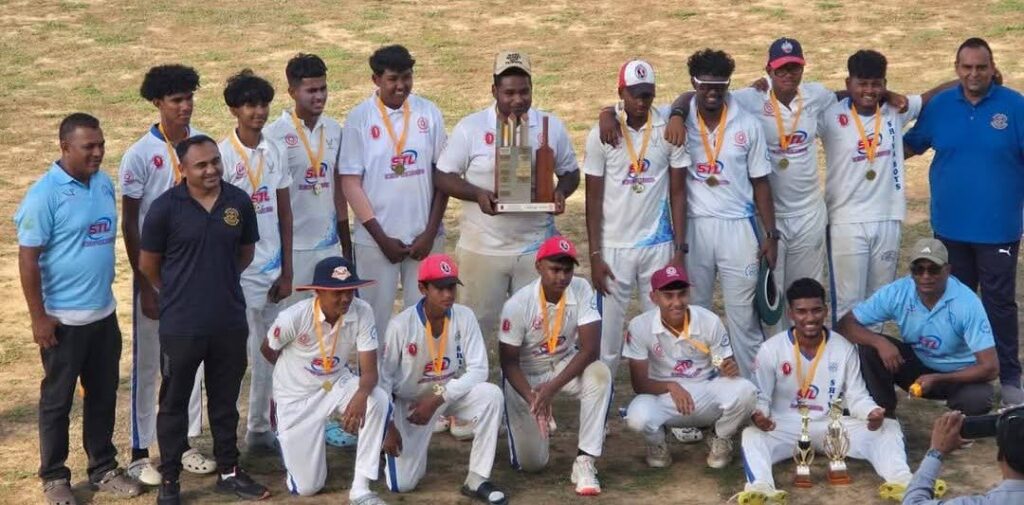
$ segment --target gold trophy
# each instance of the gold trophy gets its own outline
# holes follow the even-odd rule
[[[504,122],[499,116],[496,122],[495,191],[498,200],[497,211],[501,213],[542,212],[554,212],[554,152],[548,144],[548,117],[543,117],[541,144],[534,155],[531,149],[528,113],[518,118],[511,116]]]
[[[829,460],[829,467],[827,475],[829,483],[835,485],[846,485],[852,482],[847,470],[845,460],[850,447],[850,441],[848,433],[841,421],[843,413],[843,400],[841,395],[835,401],[830,402],[828,416],[830,420],[828,425],[824,443],[824,450]]]
[[[812,482],[810,476],[810,466],[814,458],[814,450],[811,443],[809,424],[810,423],[809,408],[801,399],[798,404],[798,410],[801,416],[801,430],[797,445],[794,449],[793,453],[796,464],[796,472],[794,480],[794,486],[800,488],[807,488],[812,487]]]

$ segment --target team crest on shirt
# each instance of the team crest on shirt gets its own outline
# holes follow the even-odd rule
[[[503,319],[501,327],[503,332],[507,332],[510,331],[511,327],[511,321],[508,319]]]
[[[837,361],[830,361],[828,367],[829,372],[834,375],[834,374],[838,373],[839,367],[839,362]]]
[[[774,116],[774,107],[771,101],[765,101],[762,108],[762,111],[765,116]]]
[[[124,185],[129,185],[134,183],[135,179],[131,171],[126,171],[123,176],[122,181]]]
[[[414,357],[416,356],[418,352],[418,348],[416,344],[414,343],[409,343],[406,350],[410,356]]]
[[[275,340],[280,340],[280,335],[281,329],[279,326],[275,326],[272,333]]]
[[[427,133],[429,129],[429,125],[425,117],[420,116],[417,121],[417,125],[421,133]]]
[[[287,133],[284,138],[285,144],[289,147],[295,147],[299,144],[299,139],[297,135],[293,133]]]
[[[226,224],[230,226],[237,226],[240,222],[240,214],[238,210],[232,207],[229,207],[224,210],[223,219]]]
[[[785,376],[789,376],[792,372],[792,366],[790,362],[786,361],[782,363],[781,368],[782,374]]]
[[[299,344],[305,346],[310,344],[312,340],[309,334],[307,333],[302,333],[296,339]]]
[[[246,172],[246,167],[244,163],[240,161],[235,165],[235,173],[237,178],[240,178],[244,176]]]
[[[484,141],[486,145],[493,145],[495,140],[495,134],[492,132],[486,132],[484,135]]]
[[[737,131],[734,136],[734,142],[737,146],[741,147],[746,146],[748,140],[745,131]]]
[[[995,113],[992,117],[990,124],[994,129],[998,130],[1002,130],[1008,127],[1008,118],[1006,114],[1000,113]]]
[[[372,125],[370,129],[370,133],[371,137],[375,140],[380,138],[381,136],[381,131],[380,127],[376,125]]]
[[[847,114],[843,113],[838,115],[837,119],[840,126],[840,127],[844,127],[848,126],[849,122],[849,117]]]
[[[654,347],[654,354],[658,357],[663,357],[664,355],[664,351],[660,343],[656,343]]]
[[[164,160],[162,156],[158,154],[154,155],[151,161],[155,169],[160,169],[162,168],[164,164]]]
[[[531,322],[530,327],[533,330],[540,330],[542,327],[543,322],[541,316],[540,315],[536,316],[535,316]]]

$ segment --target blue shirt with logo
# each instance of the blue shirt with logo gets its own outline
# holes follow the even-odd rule
[[[110,178],[102,170],[91,176],[88,186],[71,177],[56,161],[45,174],[29,189],[14,216],[20,246],[42,248],[39,260],[44,305],[47,312],[66,310],[98,310],[113,305],[112,285],[114,274],[117,216],[114,187]]]
[[[951,372],[976,364],[975,353],[994,347],[994,338],[986,313],[978,296],[954,277],[949,276],[944,294],[930,311],[920,301],[913,279],[908,275],[882,287],[869,298],[855,307],[852,312],[858,322],[866,326],[883,323],[892,320],[898,324],[903,342],[907,343],[925,366],[939,372]]]
[[[1000,244],[1019,241],[1022,230],[1022,204],[1024,200],[1024,97],[1014,90],[993,84],[984,98],[975,106],[965,99],[960,86],[943,91],[930,100],[912,129],[904,135],[904,141],[914,152],[921,153],[930,148],[936,150],[929,174],[931,193],[931,224],[938,236],[962,242]]]

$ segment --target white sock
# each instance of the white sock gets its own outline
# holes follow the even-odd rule
[[[352,485],[349,494],[350,501],[358,500],[371,492],[369,485],[370,484],[370,480],[364,476],[358,473],[356,473],[353,479]]]

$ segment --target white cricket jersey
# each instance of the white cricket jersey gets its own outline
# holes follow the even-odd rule
[[[651,117],[651,134],[648,147],[643,158],[643,170],[638,178],[630,176],[632,161],[623,139],[616,148],[601,142],[599,128],[594,126],[587,138],[583,173],[590,176],[605,177],[602,212],[602,246],[614,248],[632,248],[647,247],[672,241],[673,233],[669,195],[669,168],[685,169],[691,165],[690,157],[685,146],[677,147],[671,145],[664,138],[666,123],[664,117],[653,106],[650,111]],[[627,126],[626,130],[632,140],[635,153],[639,156],[647,126],[643,125],[639,131]],[[643,191],[634,191],[641,186]]]
[[[518,255],[535,251],[545,239],[555,234],[554,217],[546,213],[525,213],[490,216],[484,214],[474,202],[466,202],[462,207],[458,246],[472,252],[487,255]],[[493,103],[486,108],[465,117],[454,128],[446,146],[437,163],[437,167],[440,171],[464,176],[468,182],[478,187],[494,191],[494,182],[496,108]],[[534,156],[542,135],[542,117],[549,117],[549,145],[555,153],[555,174],[564,175],[579,169],[571,140],[562,122],[554,115],[531,108],[528,112],[530,146]]]
[[[279,145],[262,136],[255,150],[237,142],[248,159],[248,171],[245,163],[234,147],[233,138],[237,140],[237,134],[233,129],[231,134],[220,142],[219,146],[224,169],[223,179],[249,194],[255,208],[260,238],[256,245],[253,260],[242,274],[243,278],[277,277],[282,266],[282,256],[278,212],[277,191],[281,189],[289,189],[292,183],[291,173],[288,169],[287,159]],[[263,171],[250,179],[249,170],[258,171],[262,163]],[[259,187],[254,189],[253,180],[257,181]]]
[[[442,384],[446,386],[445,401],[451,402],[462,398],[477,384],[484,382],[488,379],[488,359],[486,349],[476,316],[469,307],[455,303],[449,311],[449,329],[440,373],[435,373],[430,347],[426,341],[424,302],[422,298],[416,305],[407,308],[392,318],[389,323],[380,359],[379,387],[401,399],[412,400],[431,393],[434,384]],[[439,349],[440,337],[432,337]]]
[[[688,172],[687,185],[688,217],[713,217],[727,219],[742,219],[754,216],[755,209],[751,179],[767,176],[772,172],[762,128],[754,116],[744,111],[730,96],[727,100],[728,115],[723,139],[724,143],[717,158],[716,166],[712,167],[705,153],[697,120],[697,109],[696,98],[691,100],[689,115],[686,122],[687,136],[686,145],[693,162]],[[714,130],[707,131],[708,147],[713,153],[719,128],[724,124],[721,120]],[[713,186],[707,182],[713,177],[717,184]]]
[[[395,143],[389,135],[378,108],[378,96],[376,92],[351,110],[346,119],[339,168],[341,175],[362,175],[362,187],[370,202],[376,219],[386,235],[410,244],[426,229],[433,195],[432,169],[445,145],[446,137],[443,116],[434,103],[417,95],[408,95],[407,100],[410,109],[409,126],[402,153],[395,153]],[[404,125],[402,108],[394,110],[385,107],[396,138],[402,138]],[[362,245],[376,246],[376,242],[357,219],[352,242]],[[402,165],[401,174],[392,169],[398,164]]]
[[[867,159],[866,151],[851,113],[850,99],[845,99],[824,110],[819,133],[826,153],[826,201],[830,224],[844,224],[896,220],[902,221],[906,213],[903,130],[907,123],[917,118],[922,108],[921,95],[908,96],[908,110],[904,114],[886,104],[881,105],[881,137],[873,163]],[[875,139],[875,114],[859,117],[867,138]],[[874,171],[873,180],[868,180],[869,170]]]
[[[146,214],[154,201],[167,190],[175,185],[175,173],[173,165],[177,159],[173,149],[169,149],[156,123],[142,137],[129,147],[122,158],[119,170],[122,196],[140,200],[138,222],[140,235]],[[202,131],[189,127],[188,137],[206,135]]]
[[[860,362],[856,347],[839,334],[829,330],[824,349],[807,394],[803,397],[810,410],[810,420],[818,420],[827,418],[829,403],[842,394],[845,408],[849,409],[853,417],[864,419],[877,406],[867,390],[860,371]],[[754,382],[759,388],[757,409],[773,418],[785,417],[789,418],[800,417],[797,407],[799,384],[793,346],[793,337],[790,331],[779,333],[762,343],[755,359]],[[812,360],[799,353],[803,374],[809,374]]]
[[[711,355],[725,359],[733,355],[728,335],[724,326],[718,316],[709,310],[695,305],[688,305],[690,324],[689,329],[690,339],[702,343],[710,351],[710,355],[684,338],[676,336],[662,324],[660,309],[654,308],[635,317],[629,323],[622,352],[624,358],[636,360],[648,360],[648,375],[652,380],[667,381],[705,381],[714,378],[717,374],[712,364]]]
[[[762,128],[774,172],[769,176],[773,195],[776,217],[794,217],[818,210],[823,198],[818,170],[817,147],[815,140],[818,134],[818,123],[821,113],[836,101],[835,93],[819,83],[806,83],[798,86],[799,95],[791,101],[789,106],[779,103],[783,129],[789,140],[788,147],[784,153],[780,141],[780,134],[774,113],[774,107],[769,92],[763,92],[751,87],[730,92],[730,96],[743,110],[758,120]],[[799,118],[794,129],[793,120],[799,107],[801,109]],[[781,159],[788,160],[780,164]],[[784,169],[781,164],[788,164]]]
[[[581,277],[574,277],[564,292],[565,302],[562,327],[554,349],[548,349],[548,336],[544,333],[539,294],[540,278],[520,289],[505,302],[502,312],[499,342],[520,347],[520,366],[525,373],[533,375],[553,371],[555,366],[564,359],[576,354],[578,347],[578,327],[602,320],[597,307],[597,298],[589,283]],[[553,329],[556,324],[557,302],[547,301],[546,307],[548,326]]]
[[[331,327],[326,321],[321,310],[314,324],[313,316],[315,296],[300,301],[281,312],[267,333],[269,348],[282,352],[274,366],[273,379],[274,399],[279,402],[299,400],[307,397],[323,386],[324,381],[340,382],[358,375],[358,352],[375,351],[378,347],[377,337],[372,309],[367,303],[358,298],[354,298],[348,310],[342,317],[342,324],[334,336],[330,337]],[[323,341],[322,352],[315,325],[320,324]],[[331,372],[326,372],[324,354],[331,365]]]
[[[308,129],[300,119],[300,124],[304,130],[313,156],[317,157],[321,131],[323,132],[323,158],[319,168],[311,167],[312,161],[293,123],[291,110],[285,110],[280,117],[263,129],[263,134],[282,147],[285,151],[293,181],[290,190],[290,197],[293,214],[293,250],[319,250],[334,246],[339,240],[336,227],[337,215],[334,203],[334,191],[341,188],[334,188],[334,175],[337,170],[342,138],[341,125],[332,118],[322,115],[312,129]],[[319,185],[320,191],[315,190]]]

